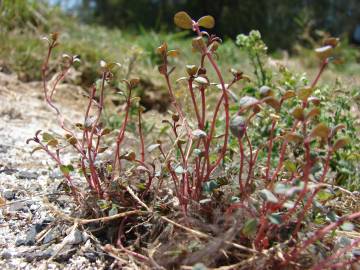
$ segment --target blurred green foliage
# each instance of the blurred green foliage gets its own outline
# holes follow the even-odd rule
[[[253,29],[258,29],[263,35],[264,40],[271,50],[278,48],[290,49],[301,34],[309,28],[316,29],[323,29],[334,35],[349,33],[354,29],[360,14],[360,3],[356,0],[319,0],[315,1],[303,0],[215,0],[204,0],[200,1],[184,0],[180,1],[174,0],[139,0],[135,1],[119,0],[81,0],[79,11],[82,18],[88,22],[98,22],[110,27],[118,27],[122,29],[137,29],[140,25],[146,28],[151,28],[156,30],[173,29],[172,16],[179,10],[187,11],[195,19],[207,14],[214,16],[217,22],[214,32],[234,38],[239,33],[247,33]]]

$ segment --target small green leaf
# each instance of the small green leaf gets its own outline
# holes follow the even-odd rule
[[[52,139],[48,141],[47,144],[48,145],[54,147],[56,147],[58,144],[58,140],[54,139]]]
[[[271,88],[265,85],[261,87],[260,86],[259,92],[261,97],[263,98],[267,97],[275,95],[274,94]]]
[[[193,76],[197,73],[198,67],[194,65],[186,65],[186,70],[188,74],[188,75]]]
[[[102,153],[106,151],[108,148],[109,147],[101,147],[98,149],[98,153]]]
[[[333,51],[333,47],[329,45],[328,45],[315,49],[316,54],[317,54],[320,59],[325,59],[329,57],[329,55],[330,57]]]
[[[191,17],[185,12],[183,11],[179,11],[181,12],[176,13],[174,17],[174,23],[179,27],[185,29],[192,29],[193,25]]]
[[[300,121],[303,121],[305,119],[304,112],[303,108],[299,107],[296,107],[296,109],[295,107],[291,113],[294,117],[296,119]]]
[[[256,233],[257,229],[258,223],[256,219],[250,219],[246,221],[242,229],[242,232],[245,236],[250,237],[254,235]]]
[[[290,172],[293,173],[295,173],[297,169],[296,164],[289,160],[286,160],[284,163],[285,168]]]
[[[202,37],[200,35],[199,37],[193,38],[192,41],[192,46],[195,51],[200,51],[200,52],[206,49],[206,46],[204,41]]]
[[[209,15],[201,17],[198,21],[198,25],[205,28],[210,29],[214,27],[215,25],[215,20],[212,16]]]
[[[213,192],[215,189],[219,187],[218,183],[214,180],[210,180],[210,181],[205,182],[203,188],[204,192],[209,194]]]
[[[43,150],[43,147],[39,146],[37,147],[35,147],[30,153],[31,155],[37,151],[42,150]]]
[[[160,144],[153,144],[147,147],[147,151],[150,153],[156,149],[160,147]]]
[[[112,206],[112,207],[109,211],[109,216],[113,216],[118,214],[118,210],[116,206]]]
[[[70,172],[74,171],[74,167],[70,164],[71,165],[62,165],[60,166],[60,170],[64,175],[68,175]]]
[[[45,131],[42,135],[43,141],[47,142],[52,140],[55,139],[54,136],[46,132]]]
[[[185,172],[184,168],[180,165],[178,165],[175,169],[175,173],[177,174],[181,174],[185,173]]]
[[[274,203],[277,203],[278,201],[278,199],[276,197],[270,190],[266,189],[261,189],[259,193],[260,197],[266,201]]]
[[[303,88],[299,90],[298,91],[297,95],[299,98],[300,99],[304,101],[308,99],[312,93],[313,92],[313,88],[309,87],[305,87],[307,88]]]
[[[111,133],[111,129],[107,128],[103,129],[101,132],[101,136],[107,135],[107,134]]]
[[[320,109],[318,108],[314,108],[309,112],[307,113],[306,118],[307,119],[313,118],[320,115]]]
[[[285,137],[288,142],[301,143],[303,141],[303,137],[300,135],[294,132],[292,132],[287,134],[286,133]]]
[[[207,79],[203,77],[196,77],[194,80],[194,82],[198,83],[198,84],[203,86],[208,85],[209,85],[209,83]]]
[[[296,93],[294,91],[290,90],[288,91],[287,91],[283,94],[282,99],[285,100],[296,96]]]
[[[180,53],[179,52],[178,50],[170,50],[167,52],[167,56],[170,57],[178,57]]]
[[[311,132],[310,136],[313,137],[319,137],[325,140],[327,139],[329,135],[331,130],[327,127],[328,126],[322,123],[320,123],[316,126],[315,126]]]
[[[75,145],[77,143],[77,139],[75,137],[71,136],[67,141],[70,143],[68,144]]]
[[[344,138],[338,138],[340,139],[336,140],[333,146],[333,150],[336,151],[350,143],[350,139],[346,137],[342,137]]]
[[[271,214],[267,216],[270,222],[277,225],[280,225],[282,222],[281,214],[277,213],[272,213],[274,214]]]
[[[272,107],[277,111],[281,110],[280,109],[280,102],[273,97],[269,96],[269,97],[264,98],[265,103],[271,106]]]
[[[327,190],[320,190],[317,194],[317,196],[316,194],[318,200],[321,201],[326,201],[333,197],[333,193],[332,195],[331,193],[326,191]]]
[[[346,222],[341,225],[341,229],[345,231],[352,231],[356,228],[355,227],[352,223],[348,222]]]
[[[192,135],[197,138],[205,138],[207,135],[205,131],[198,129],[192,131]]]

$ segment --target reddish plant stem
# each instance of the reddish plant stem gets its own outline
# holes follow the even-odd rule
[[[249,165],[248,174],[246,182],[246,187],[248,186],[250,179],[252,175],[252,172],[253,166],[255,162],[253,159],[253,151],[251,142],[246,131],[245,132],[245,136],[248,144],[250,156]]]
[[[270,180],[269,187],[272,191],[275,180],[282,168],[285,156],[286,149],[287,147],[288,141],[286,138],[283,143],[282,143],[280,155],[278,165],[275,170],[275,171],[272,176]],[[291,131],[293,132],[296,128],[296,127],[299,122],[300,121],[295,121],[295,123],[294,123]]]
[[[92,125],[88,140],[88,157],[90,170],[92,179],[97,193],[100,198],[102,197],[102,192],[99,178],[98,177],[95,164],[94,165],[96,156],[95,152],[92,148],[93,138],[95,131],[98,127],[98,123],[99,123],[102,112],[104,99],[104,95],[105,81],[107,74],[107,72],[103,72],[101,82],[100,91],[99,106],[97,115],[96,119]]]
[[[298,233],[300,229],[301,224],[307,212],[311,206],[317,193],[319,192],[321,188],[317,188],[313,193],[309,199],[307,201],[299,218],[298,219],[296,227],[293,233],[293,236],[296,236]],[[332,154],[332,150],[329,150],[328,153],[325,163],[325,166],[321,177],[319,181],[319,184],[323,183],[329,169],[331,156]]]
[[[240,151],[240,163],[239,180],[239,185],[241,194],[245,194],[244,186],[242,182],[242,176],[244,161],[244,151],[242,142],[241,138],[238,138],[239,147]]]
[[[206,121],[206,101],[205,90],[202,86],[200,89],[201,96],[202,112],[201,121],[202,119],[201,125],[201,129],[204,129]]]
[[[201,129],[202,129],[202,119],[201,119],[199,111],[195,97],[195,96],[192,84],[193,81],[191,77],[188,81],[188,86],[191,96],[191,100],[192,98],[193,105],[195,112],[198,124],[198,128]]]
[[[142,129],[141,112],[139,108],[138,113],[138,125],[140,141],[140,149],[141,161],[144,162],[145,160],[145,152],[144,139]]]
[[[318,73],[311,85],[311,86],[313,89],[316,85],[322,74],[329,62],[328,58],[327,58],[322,61],[322,62]]]
[[[335,253],[324,260],[318,263],[309,270],[311,270],[334,269],[332,268],[338,269],[342,269],[337,266],[344,266],[351,263],[356,262],[358,259],[347,261],[341,263],[335,264],[332,261],[343,257],[343,255],[350,251],[354,248],[359,246],[360,244],[360,238],[359,238],[355,240],[350,244],[341,249],[340,249]]]
[[[131,105],[131,97],[132,87],[131,89],[130,87],[128,96],[126,100],[126,105],[124,121],[123,122],[116,140],[116,146],[113,163],[113,170],[111,179],[113,180],[115,178],[116,166],[118,162],[119,164],[119,170],[121,170],[120,157],[120,147],[125,135],[127,124],[128,122],[129,112]]]
[[[273,144],[274,133],[274,129],[276,124],[276,120],[274,119],[273,119],[270,133],[270,137],[268,149],[268,153],[266,167],[266,172],[265,177],[266,181],[269,181],[269,177],[271,157]]]
[[[258,231],[257,235],[254,241],[254,243],[255,247],[261,250],[262,248],[260,244],[262,240],[266,235],[266,230],[268,223],[268,222],[266,218],[267,206],[266,208],[267,203],[264,202],[263,209],[262,213],[260,217],[260,227]]]
[[[323,237],[324,236],[329,232],[334,229],[342,225],[344,222],[353,220],[354,219],[360,218],[360,212],[356,212],[349,215],[344,216],[340,218],[337,221],[330,224],[315,232],[314,235],[309,238],[301,243],[296,247],[293,250],[290,255],[291,259],[294,260],[299,256],[301,252],[305,250],[307,247]]]
[[[49,150],[47,146],[40,142],[40,140],[35,140],[50,157],[56,162],[59,167],[61,167],[63,164],[60,159],[60,158],[56,156]],[[75,198],[78,202],[80,202],[78,197],[79,193],[78,193],[76,188],[74,185],[70,175],[67,173],[63,173],[64,176],[67,180],[70,186],[70,188]]]

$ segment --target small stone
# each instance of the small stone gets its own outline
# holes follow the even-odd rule
[[[38,175],[36,172],[24,171],[20,171],[18,175],[19,178],[22,179],[37,179]]]
[[[24,245],[25,245],[25,240],[21,238],[18,238],[15,242],[15,246],[18,247]]]
[[[11,175],[17,172],[18,170],[10,168],[5,167],[5,168],[0,170],[0,173],[5,173],[7,175]]]
[[[25,202],[15,202],[10,205],[9,210],[11,212],[25,212],[23,213],[29,212],[29,210]]]
[[[78,231],[80,230],[74,229],[76,230],[72,230],[68,236],[67,236],[65,240],[68,245],[76,245],[82,243],[84,240],[82,232]]]
[[[44,260],[45,260],[51,257],[53,253],[53,250],[45,250],[47,251],[43,251],[27,252],[23,253],[23,256],[27,262],[37,261]]]
[[[51,242],[55,240],[61,236],[61,234],[58,228],[57,227],[52,229],[51,230],[51,231],[47,233],[43,240],[43,244],[46,244]]]
[[[0,145],[0,153],[7,153],[7,152],[9,148],[9,146],[4,145]]]
[[[14,192],[11,190],[5,190],[3,193],[3,197],[7,200],[13,200],[15,197],[15,192]]]
[[[93,252],[84,252],[84,256],[91,262],[95,262],[98,257],[98,255]]]
[[[60,263],[62,262],[66,262],[76,253],[77,249],[78,248],[71,248],[71,246],[64,246],[60,253],[60,254],[57,255],[54,260]]]
[[[51,172],[49,176],[51,179],[62,179],[63,177],[63,173],[62,175],[61,171],[55,170]]]
[[[6,250],[2,252],[0,257],[5,260],[8,259],[10,259],[12,256],[11,252],[10,252]]]
[[[43,227],[42,224],[34,224],[28,231],[26,235],[25,239],[20,238],[16,240],[15,246],[25,245],[30,246],[34,245],[36,241],[36,237],[37,233],[41,231]]]

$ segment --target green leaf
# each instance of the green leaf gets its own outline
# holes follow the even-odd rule
[[[346,137],[342,137],[344,138],[338,138],[340,139],[336,140],[333,146],[333,150],[336,151],[350,143],[350,139]]]
[[[242,232],[245,236],[250,237],[254,235],[256,233],[257,229],[258,223],[256,219],[250,219],[246,221],[242,229]]]
[[[112,207],[109,211],[109,216],[113,216],[117,214],[118,214],[118,210],[116,206],[112,206]]]
[[[245,96],[241,98],[239,102],[240,107],[244,108],[252,106],[258,103],[258,100],[256,98],[249,96]]]
[[[54,147],[56,147],[58,144],[58,140],[54,139],[52,139],[48,141],[47,144],[48,145]]]
[[[285,100],[296,96],[295,92],[291,90],[287,91],[283,94],[282,99]]]
[[[205,131],[198,129],[192,131],[192,135],[197,138],[205,138],[207,135]]]
[[[289,133],[285,135],[285,139],[290,142],[299,143],[303,141],[303,137],[300,135],[294,132],[290,133]]]
[[[205,28],[210,29],[214,27],[215,25],[215,20],[212,16],[209,15],[201,17],[198,21],[198,25]]]
[[[70,164],[71,165],[62,165],[60,166],[60,170],[63,174],[67,175],[71,172],[74,171],[74,167]]]
[[[293,173],[295,173],[297,169],[296,164],[289,160],[286,160],[284,163],[285,168],[290,172]]]
[[[177,174],[181,174],[185,173],[185,172],[184,168],[180,165],[178,165],[175,169],[175,173]]]
[[[199,84],[204,86],[209,84],[208,80],[206,78],[202,77],[196,77],[194,80],[195,82]]]
[[[298,91],[297,95],[299,99],[303,100],[303,101],[307,100],[310,95],[312,94],[313,90],[313,88],[309,87],[305,87],[307,88],[303,88],[299,90]]]
[[[320,123],[316,126],[315,126],[311,132],[310,136],[313,137],[319,137],[325,140],[327,139],[329,135],[331,130],[327,127],[328,126],[322,123]]]
[[[198,67],[194,65],[186,65],[186,70],[188,74],[188,75],[193,76],[197,73]]]
[[[176,13],[174,17],[174,23],[179,27],[185,29],[192,29],[193,25],[191,17],[185,12],[183,11],[179,11],[181,12]]]
[[[275,109],[277,111],[279,111],[281,106],[279,101],[277,100],[273,97],[269,96],[269,97],[264,98],[265,103],[269,105]]]
[[[317,54],[320,59],[325,59],[329,57],[329,55],[330,57],[333,51],[333,47],[329,45],[328,45],[315,49],[316,54]]]
[[[54,136],[46,132],[45,131],[42,135],[43,141],[47,142],[52,140],[55,139]]]
[[[219,187],[218,183],[214,180],[211,180],[204,183],[204,185],[203,190],[204,188],[204,192],[209,194],[213,192],[215,189]]]
[[[320,190],[317,194],[317,199],[320,201],[325,201],[331,198],[332,196],[333,198],[333,194],[331,194],[331,193],[324,190]]]
[[[348,222],[343,223],[341,226],[340,226],[342,230],[347,231],[354,231],[355,227],[352,223]]]
[[[295,118],[296,119],[300,121],[303,121],[305,119],[304,112],[303,108],[299,107],[296,107],[296,109],[295,107],[291,113]]]
[[[42,150],[43,150],[43,147],[39,146],[37,147],[35,147],[30,153],[31,155],[37,151]]]
[[[280,225],[282,222],[281,214],[277,213],[272,213],[274,214],[271,214],[267,216],[270,222],[277,225]]]
[[[318,108],[313,108],[308,114],[307,112],[306,119],[308,119],[313,118],[320,115],[320,109]]]
[[[261,87],[260,87],[259,91],[260,95],[262,98],[267,97],[275,95],[274,94],[271,88],[265,85]]]
[[[259,193],[260,197],[266,201],[274,203],[277,203],[278,201],[278,199],[276,197],[270,190],[266,189],[261,189]]]
[[[274,192],[277,194],[286,194],[290,188],[290,186],[282,183],[276,183],[274,188]]]
[[[75,137],[71,136],[67,141],[70,143],[68,144],[75,145],[77,143],[77,139]]]
[[[156,149],[160,147],[160,144],[153,144],[147,147],[147,151],[150,153]]]

